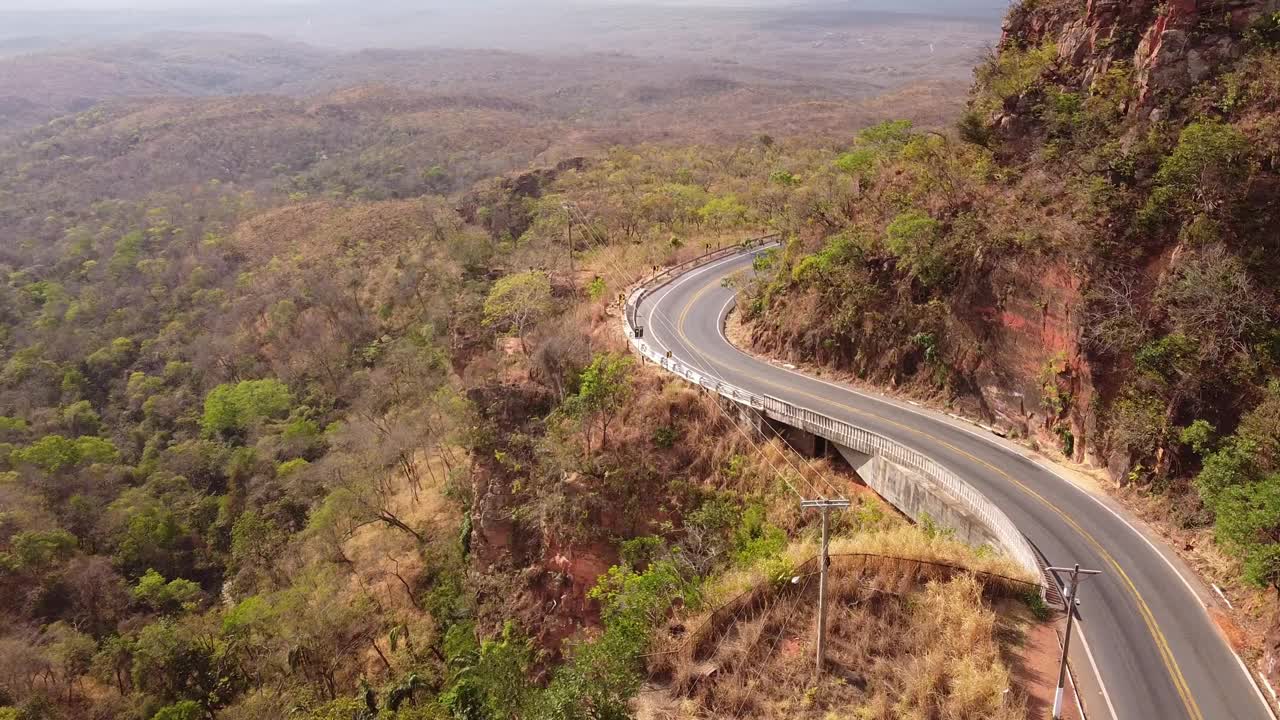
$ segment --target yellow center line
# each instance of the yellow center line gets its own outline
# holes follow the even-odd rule
[[[911,433],[927,438],[968,459],[989,469],[1013,484],[1055,513],[1091,545],[1123,581],[1124,586],[1136,601],[1140,613],[1157,646],[1170,677],[1192,720],[1203,720],[1203,716],[1175,659],[1164,634],[1160,629],[1150,608],[1118,561],[1089,533],[1073,519],[1037,492],[998,467],[956,446],[929,433],[868,411],[800,390],[782,385],[741,369],[727,365],[700,352],[702,357],[728,371],[740,374],[771,387],[795,393],[854,414],[875,419]],[[689,347],[694,347],[685,332],[686,319],[691,309],[706,292],[720,285],[723,279],[734,273],[730,272],[719,275],[700,289],[688,302],[679,316],[676,329],[682,341]]]

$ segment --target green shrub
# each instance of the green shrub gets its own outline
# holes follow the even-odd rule
[[[985,104],[988,109],[993,109],[1007,98],[1021,95],[1027,92],[1057,60],[1058,52],[1057,46],[1051,42],[1039,47],[1024,50],[1016,48],[1006,48],[985,65],[981,66],[976,72],[979,86],[989,98]]]
[[[942,231],[941,223],[921,211],[911,210],[898,215],[886,228],[886,247],[904,263],[924,284],[932,286],[944,280],[948,270],[945,258],[939,248]]]
[[[1173,152],[1162,162],[1155,178],[1156,186],[1142,213],[1143,219],[1149,222],[1172,213],[1205,214],[1211,217],[1227,209],[1242,193],[1250,173],[1251,145],[1248,137],[1234,127],[1215,120],[1207,120],[1193,123],[1184,128]]]
[[[767,522],[765,507],[757,503],[751,503],[743,510],[740,521],[734,533],[733,544],[734,561],[741,566],[747,566],[768,558],[777,556],[787,544],[786,532]]]
[[[699,598],[697,585],[686,581],[672,562],[662,561],[653,564],[642,573],[628,567],[616,566],[603,576],[589,595],[601,603],[604,631],[598,638],[575,647],[570,661],[557,670],[548,686],[537,698],[532,716],[555,718],[559,720],[582,720],[629,717],[628,704],[644,683],[642,655],[647,648],[653,631],[666,617],[674,600],[680,597],[687,606],[696,606]]]
[[[1181,430],[1178,437],[1181,443],[1190,447],[1198,454],[1203,455],[1211,449],[1212,442],[1216,429],[1211,423],[1202,419],[1197,419],[1192,424]]]
[[[706,202],[697,212],[699,217],[704,223],[717,228],[732,228],[742,225],[747,219],[749,211],[746,205],[742,203],[736,195],[729,194],[715,197]]]
[[[275,379],[241,381],[234,384],[223,384],[216,387],[206,397],[201,425],[206,434],[224,436],[247,430],[253,423],[266,419],[283,417],[288,414],[294,403],[294,399],[287,386]]]
[[[115,445],[108,440],[92,436],[82,436],[73,440],[57,434],[44,436],[30,445],[13,453],[14,461],[31,464],[49,473],[55,473],[77,466],[98,463],[115,463],[119,458],[119,452]]]
[[[856,148],[839,156],[834,163],[835,167],[841,171],[853,175],[864,175],[870,173],[876,162],[877,154],[872,148]]]
[[[957,130],[962,140],[983,147],[989,146],[993,137],[992,129],[980,113],[974,110],[964,112],[957,124]]]
[[[669,426],[663,426],[656,429],[653,434],[653,443],[658,447],[668,449],[673,446],[677,437],[677,431]]]
[[[857,237],[849,233],[839,233],[829,238],[822,250],[801,260],[792,268],[792,280],[799,282],[807,282],[820,279],[837,270],[844,265],[862,259],[863,252]]]
[[[859,132],[857,140],[859,145],[869,146],[877,150],[892,153],[900,152],[915,136],[913,132],[913,123],[908,120],[889,120],[869,127]]]
[[[1272,49],[1280,47],[1280,12],[1261,16],[1246,33],[1246,39],[1252,46]]]
[[[301,471],[307,467],[310,463],[304,458],[296,458],[279,463],[276,468],[276,477],[281,478],[288,477]]]
[[[1024,601],[1034,617],[1041,622],[1048,620],[1052,615],[1051,611],[1038,590],[1029,590],[1024,596]]]

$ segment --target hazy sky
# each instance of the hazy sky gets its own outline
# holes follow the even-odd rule
[[[0,0],[0,11],[37,12],[47,10],[103,10],[134,9],[152,11],[177,10],[199,10],[212,13],[239,12],[252,9],[313,7],[334,4],[323,0],[40,0],[34,3],[29,0]],[[810,0],[572,0],[563,4],[731,7],[779,7],[820,4],[872,9],[905,11],[922,10],[931,11],[987,9],[1007,6],[1007,0],[856,0],[817,2]],[[420,0],[411,3],[398,0],[368,0],[359,4],[365,7],[392,6],[402,8],[412,6],[419,9],[448,8],[454,11],[480,5],[513,4],[499,0]],[[550,0],[532,0],[534,4],[546,3]],[[517,4],[530,5],[531,0],[525,0]]]
[[[223,32],[254,33],[336,49],[431,47],[490,48],[526,51],[576,52],[684,47],[713,48],[718,42],[716,28],[748,22],[765,29],[807,13],[811,32],[834,12],[844,18],[865,11],[926,14],[973,18],[996,29],[1007,0],[0,0],[0,55],[60,47],[126,40],[139,35],[172,32]],[[686,38],[674,44],[665,41],[672,33]],[[804,42],[822,42],[821,33],[811,34]]]

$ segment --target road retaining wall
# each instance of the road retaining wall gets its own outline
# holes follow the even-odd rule
[[[689,271],[724,258],[767,250],[774,246],[775,238],[763,238],[715,251],[660,272],[641,283],[626,300],[623,326],[633,350],[648,360],[694,384],[766,417],[824,438],[835,443],[858,470],[865,482],[899,510],[919,521],[926,515],[937,525],[953,530],[957,538],[978,546],[986,544],[1009,555],[1034,577],[1043,577],[1032,546],[1003,511],[958,475],[921,453],[874,432],[770,396],[756,394],[705,373],[702,369],[653,348],[638,329],[639,306],[645,296]]]

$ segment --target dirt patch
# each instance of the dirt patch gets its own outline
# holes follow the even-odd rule
[[[1061,654],[1061,638],[1065,630],[1065,618],[1059,617],[1055,622],[1039,622],[1030,617],[1025,608],[1011,608],[1006,609],[1006,614],[1017,619],[1023,634],[1024,641],[1013,654],[1012,665],[1014,684],[1023,689],[1027,697],[1028,718],[1050,717],[1057,683]],[[1064,695],[1064,717],[1068,720],[1082,720],[1073,681],[1069,678]]]
[[[1249,645],[1249,640],[1246,631],[1238,625],[1233,617],[1217,608],[1209,608],[1210,616],[1219,629],[1228,640],[1232,647],[1238,650],[1246,649]]]
[[[411,594],[424,570],[424,562],[415,540],[404,533],[379,524],[369,524],[357,530],[343,545],[343,553],[351,562],[353,590],[370,594],[386,607],[397,608],[407,611],[416,610]],[[397,517],[422,532],[445,531],[456,519],[457,513],[443,493],[442,482],[449,472],[440,458],[419,452],[415,458],[421,477],[416,489],[401,472],[393,481],[395,489],[387,508]]]

